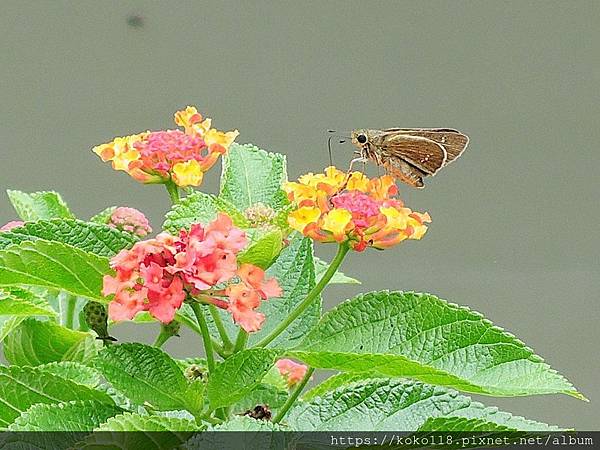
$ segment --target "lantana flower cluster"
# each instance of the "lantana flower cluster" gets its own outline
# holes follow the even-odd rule
[[[138,242],[131,249],[122,251],[111,260],[111,266],[117,274],[104,276],[103,295],[115,295],[109,305],[109,317],[115,321],[131,319],[140,311],[147,311],[164,324],[173,321],[176,312],[186,299],[213,304],[230,312],[235,322],[248,332],[258,331],[265,319],[264,315],[256,310],[264,299],[280,296],[282,292],[275,278],[267,279],[262,269],[250,264],[238,266],[237,255],[248,243],[245,233],[233,225],[231,220],[226,214],[219,214],[215,220],[207,225],[193,224],[189,231],[183,229],[177,237],[162,232],[156,238]]]
[[[281,359],[276,362],[276,366],[282,376],[286,379],[288,387],[292,387],[301,381],[305,376],[308,370],[307,366],[289,359]]]
[[[112,212],[108,218],[107,223],[109,227],[134,234],[139,237],[144,237],[153,231],[148,220],[142,212],[134,208],[126,207],[117,207]]]
[[[204,173],[214,165],[220,156],[226,152],[239,133],[237,130],[224,132],[211,128],[211,118],[204,119],[195,107],[189,106],[185,109],[175,113],[175,123],[184,129],[149,131],[138,134],[116,138],[111,142],[94,147],[93,151],[101,157],[103,161],[110,161],[114,169],[124,171],[138,181],[145,183],[163,183],[172,182],[180,187],[197,186],[202,183]]]
[[[432,221],[427,213],[419,213],[405,207],[402,201],[396,197],[398,190],[393,178],[388,175],[370,179],[360,172],[345,173],[333,167],[327,167],[324,173],[317,174],[309,173],[299,178],[298,182],[289,182],[284,186],[289,198],[297,208],[288,215],[288,223],[292,228],[317,241],[346,243],[356,251],[362,251],[369,246],[378,249],[386,249],[407,239],[421,239],[427,229],[426,223]]]

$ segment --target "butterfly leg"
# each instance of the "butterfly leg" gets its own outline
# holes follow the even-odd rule
[[[361,155],[351,160],[348,172],[349,173],[351,172],[354,164],[358,162],[366,163],[367,162],[367,158],[365,156],[363,152],[355,152],[355,154]]]

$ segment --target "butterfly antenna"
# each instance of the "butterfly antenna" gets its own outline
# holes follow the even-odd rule
[[[333,137],[334,136],[329,136],[328,141],[328,150],[330,166],[333,166],[332,152],[331,145],[331,141]],[[331,131],[330,129],[329,131]]]

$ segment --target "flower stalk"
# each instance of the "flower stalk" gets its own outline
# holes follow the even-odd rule
[[[223,344],[223,349],[226,350],[233,348],[233,344],[229,337],[225,328],[223,322],[217,309],[213,304],[209,304],[209,311],[211,315]]]
[[[338,246],[338,250],[328,269],[323,275],[319,281],[307,295],[305,299],[268,335],[259,342],[255,347],[265,347],[277,337],[312,304],[326,286],[337,270],[338,270],[350,248],[347,243],[343,243]]]
[[[199,303],[195,302],[191,302],[190,304],[195,315],[199,326],[201,331],[203,343],[206,355],[209,374],[214,372],[215,366],[215,359],[212,341],[206,320],[204,314],[202,307]]]
[[[179,189],[177,185],[172,181],[171,180],[167,182],[166,181],[165,186],[170,198],[173,205],[178,204],[180,200]]]
[[[277,414],[273,420],[273,423],[278,423],[284,418],[288,411],[295,402],[304,389],[311,377],[314,372],[314,368],[310,367],[303,378],[288,398],[284,405],[280,408]]]

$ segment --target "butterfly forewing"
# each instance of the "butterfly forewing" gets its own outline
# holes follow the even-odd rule
[[[390,129],[381,130],[385,133],[406,135],[423,137],[431,140],[445,147],[447,155],[445,166],[460,156],[467,146],[469,141],[468,137],[457,130],[448,128],[392,128]]]

